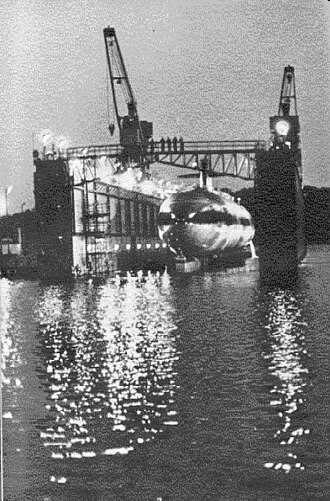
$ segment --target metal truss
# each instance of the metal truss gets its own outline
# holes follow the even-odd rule
[[[240,178],[246,180],[253,180],[255,169],[255,155],[257,151],[266,149],[266,142],[257,140],[247,141],[216,141],[194,142],[185,142],[181,139],[174,138],[156,142],[152,140],[148,142],[144,154],[147,163],[151,164],[156,162],[165,165],[169,165],[180,168],[200,172],[203,162],[207,164],[207,171],[209,176],[230,176]],[[67,150],[66,158],[69,160],[78,159],[83,160],[86,166],[91,160],[93,164],[103,157],[114,162],[120,161],[124,149],[119,144],[109,146],[105,145],[71,148]]]
[[[228,141],[188,142],[178,141],[178,143],[165,141],[166,142],[159,142],[149,145],[146,157],[151,163],[156,162],[163,164],[170,165],[183,169],[187,169],[199,172],[201,171],[202,162],[207,162],[207,171],[209,176],[229,176],[236,177],[247,180],[253,180],[255,168],[255,154],[257,150],[266,149],[266,143],[261,141]]]

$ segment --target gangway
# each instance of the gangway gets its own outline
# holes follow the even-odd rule
[[[246,180],[253,180],[255,168],[255,155],[257,151],[266,150],[266,142],[258,140],[240,141],[184,141],[180,138],[179,140],[169,138],[166,140],[154,141],[152,140],[147,143],[146,154],[146,158],[149,164],[158,163],[199,172],[202,161],[207,160],[209,176],[230,176],[240,178]],[[106,157],[120,163],[121,159],[122,149],[121,145],[110,145],[86,146],[71,148],[67,149],[66,156],[69,161],[75,158],[83,160],[96,160],[102,157]]]

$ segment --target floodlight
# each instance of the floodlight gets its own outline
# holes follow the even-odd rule
[[[290,128],[290,124],[286,121],[284,120],[280,120],[276,123],[275,127],[276,133],[281,136],[287,136],[288,133]]]

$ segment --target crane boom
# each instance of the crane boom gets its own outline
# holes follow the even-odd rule
[[[114,27],[108,27],[103,29],[108,64],[110,81],[117,124],[119,130],[120,142],[124,149],[124,161],[132,161],[140,164],[144,164],[144,152],[146,148],[147,141],[152,137],[152,122],[140,121],[137,108],[137,104],[128,76],[115,31]],[[126,106],[125,110],[119,107],[119,94],[116,89],[118,84],[120,86],[122,95]],[[113,133],[113,126],[109,126],[110,132]]]

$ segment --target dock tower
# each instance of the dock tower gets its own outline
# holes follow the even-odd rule
[[[264,151],[260,150],[256,153],[255,191],[255,217],[256,235],[259,251],[259,266],[261,279],[263,283],[284,285],[293,283],[297,277],[298,265],[306,254],[306,242],[304,232],[304,205],[302,191],[302,169],[299,133],[300,133],[299,118],[297,111],[297,106],[294,67],[288,65],[284,70],[278,111],[277,115],[270,118],[270,127],[271,137],[269,149]]]
[[[35,243],[35,247],[38,258],[38,265],[40,273],[43,274],[58,276],[70,276],[73,263],[72,252],[73,213],[72,204],[72,182],[66,162],[61,157],[55,158],[53,154],[44,155],[41,159],[37,150],[33,151],[33,158],[35,167],[34,180],[35,207],[38,230],[38,237]]]

